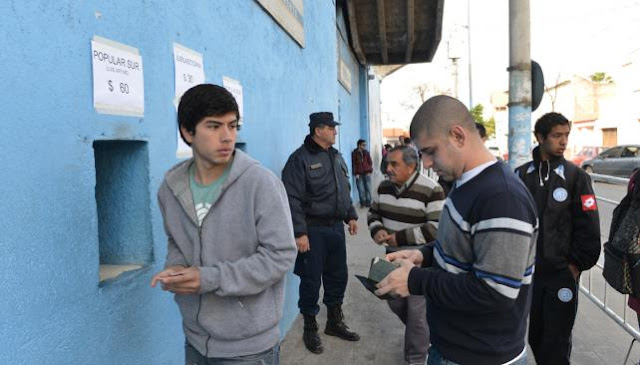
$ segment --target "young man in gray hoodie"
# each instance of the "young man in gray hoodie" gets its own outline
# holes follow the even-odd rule
[[[168,171],[158,193],[158,198],[168,240],[168,250],[164,269],[153,277],[151,286],[161,283],[163,289],[173,292],[183,318],[183,326],[186,338],[185,364],[279,364],[279,323],[281,319],[284,296],[284,275],[293,265],[297,252],[286,192],[280,180],[273,174],[243,152],[234,148],[238,129],[239,112],[236,101],[228,91],[220,86],[205,84],[193,87],[182,96],[178,111],[178,121],[182,138],[193,149],[193,158],[178,164]]]

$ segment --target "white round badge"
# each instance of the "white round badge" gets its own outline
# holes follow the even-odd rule
[[[567,198],[568,197],[568,193],[567,190],[561,187],[559,187],[553,191],[553,197],[556,201],[560,202],[564,202]]]
[[[573,297],[573,292],[568,288],[560,288],[562,289],[559,289],[557,296],[558,295],[559,300],[566,303],[571,301]]]

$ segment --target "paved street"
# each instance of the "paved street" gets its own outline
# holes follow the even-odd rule
[[[383,254],[383,249],[372,242],[366,228],[365,210],[360,209],[360,230],[357,236],[348,238],[348,257],[350,276],[346,294],[344,309],[347,321],[351,328],[359,332],[362,338],[360,342],[350,343],[327,336],[322,333],[326,319],[326,312],[323,306],[318,318],[321,329],[321,336],[325,349],[324,354],[316,355],[306,351],[302,342],[302,318],[298,317],[282,344],[281,361],[283,365],[303,364],[308,365],[347,364],[403,364],[403,326],[384,302],[379,300],[364,289],[352,275],[357,274],[366,274],[369,262],[372,257]],[[631,341],[631,337],[589,300],[585,295],[581,294],[578,315],[574,332],[574,346],[572,354],[572,363],[590,365],[613,364],[623,364],[625,355]],[[619,201],[624,194],[624,187],[598,183],[595,185],[596,195]],[[599,203],[603,240],[606,240],[613,204]],[[613,310],[623,316],[625,306],[623,297],[610,289],[607,292],[607,301],[613,303]],[[602,299],[604,283],[601,277],[601,270],[593,268],[592,289]],[[637,364],[640,357],[640,345],[635,344],[631,358]],[[628,321],[636,326],[635,313],[627,311]],[[585,284],[590,280],[587,272],[582,279]],[[532,354],[529,354],[529,364],[535,364]]]

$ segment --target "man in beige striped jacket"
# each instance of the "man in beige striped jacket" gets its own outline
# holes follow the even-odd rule
[[[391,150],[387,157],[387,169],[388,179],[380,183],[368,214],[368,225],[372,237],[377,244],[387,244],[387,252],[405,248],[417,248],[416,246],[427,244],[435,240],[439,219],[445,200],[445,194],[441,186],[435,181],[419,173],[418,165],[419,160],[415,149],[408,146],[398,146]],[[404,356],[407,364],[424,364],[429,344],[429,331],[426,319],[426,302],[424,296],[411,296],[387,301],[390,308],[406,324],[405,337]]]

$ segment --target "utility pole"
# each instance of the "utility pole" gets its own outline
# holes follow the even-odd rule
[[[531,140],[531,103],[532,99],[531,82],[530,31],[530,0],[509,0],[509,82],[509,136],[508,140],[509,152],[509,166],[513,169],[530,160]]]
[[[470,18],[470,14],[471,10],[470,7],[471,1],[467,0],[467,34],[468,56],[468,67],[469,89],[469,110],[473,109],[472,84],[472,73],[471,52],[471,37]]]
[[[458,66],[457,59],[455,58],[451,58],[452,61],[454,69],[454,96],[457,100],[458,96],[459,98],[458,93]]]
[[[454,96],[457,100],[459,97],[459,66],[458,61],[461,57],[461,46],[462,46],[460,38],[457,29],[452,33],[448,42],[448,57],[451,61],[453,65],[454,85]]]

